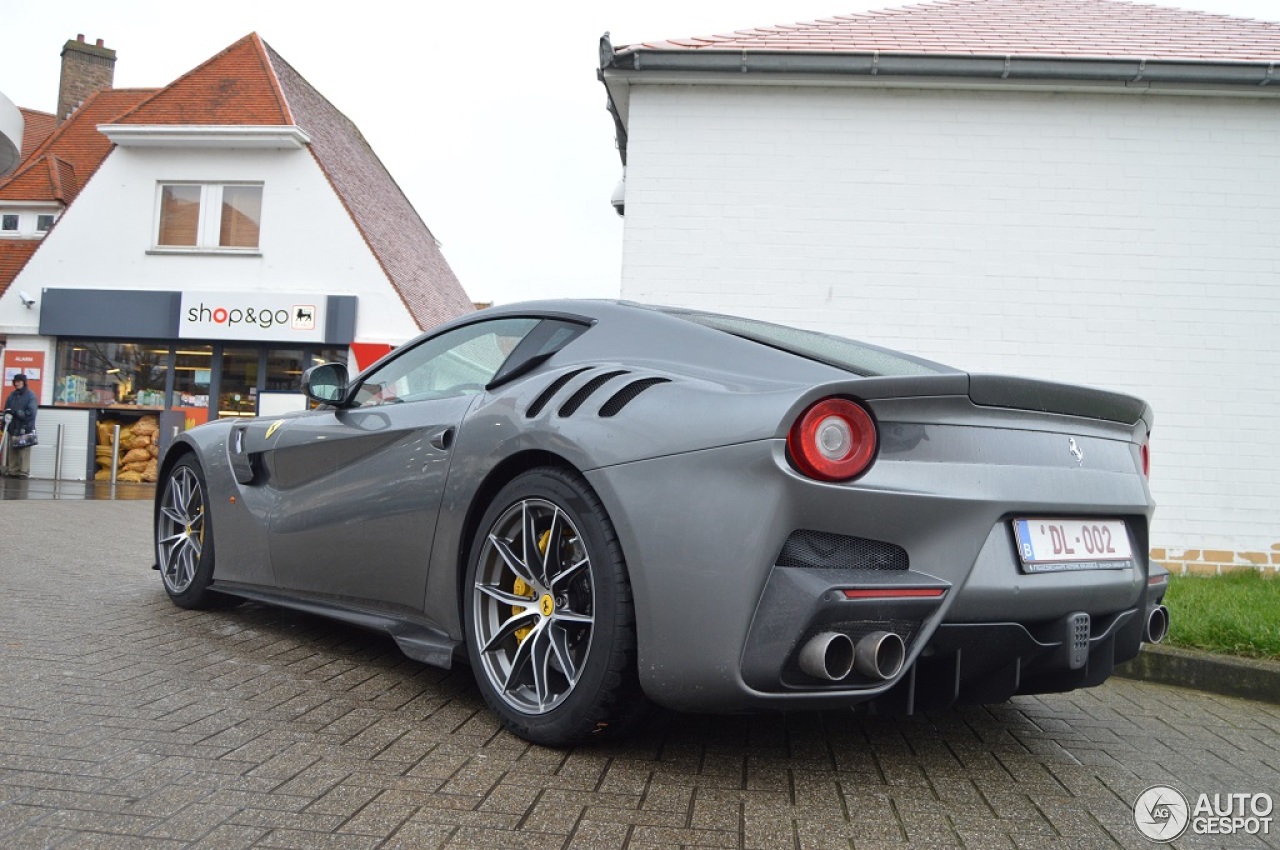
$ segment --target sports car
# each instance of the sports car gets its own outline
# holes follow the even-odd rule
[[[319,614],[388,634],[413,659],[442,667],[466,662],[501,725],[532,742],[560,747],[632,731],[654,705],[694,712],[826,709],[864,704],[880,712],[908,712],[1098,685],[1168,627],[1167,573],[1148,561],[1150,407],[1129,395],[1032,379],[973,374],[870,344],[744,318],[624,302],[546,301],[486,309],[430,330],[352,378],[343,364],[315,365],[301,379],[314,408],[281,416],[214,421],[178,435],[162,459],[154,513],[156,564],[170,599],[183,608],[210,608],[252,600]]]

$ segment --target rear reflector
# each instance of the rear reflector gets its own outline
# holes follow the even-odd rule
[[[906,598],[939,598],[945,594],[945,588],[859,588],[857,589],[844,589],[842,592],[847,599],[883,599]]]

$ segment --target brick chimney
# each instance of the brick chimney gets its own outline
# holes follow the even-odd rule
[[[79,34],[75,40],[67,40],[62,51],[62,66],[56,115],[59,125],[94,91],[112,87],[117,52],[103,46],[103,40],[98,38],[96,45],[86,44],[84,34]]]

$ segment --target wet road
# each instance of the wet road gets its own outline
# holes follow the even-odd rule
[[[151,568],[149,486],[121,485],[140,498],[102,498],[93,486],[48,495],[0,502],[0,848],[166,848],[702,848],[1154,848],[1135,827],[1133,803],[1147,787],[1164,783],[1189,794],[1266,793],[1280,803],[1280,707],[1115,678],[1102,688],[906,718],[867,718],[843,712],[738,717],[663,716],[632,742],[562,752],[529,745],[497,729],[466,669],[443,671],[408,660],[389,639],[308,616],[251,604],[218,613],[186,612],[171,606]],[[1184,836],[1171,847],[1280,847],[1273,824],[1267,836]]]

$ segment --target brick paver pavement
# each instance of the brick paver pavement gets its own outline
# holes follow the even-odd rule
[[[1153,848],[1133,826],[1132,802],[1149,785],[1170,784],[1189,793],[1267,792],[1280,803],[1280,707],[1118,679],[1092,690],[898,719],[857,717],[847,712],[739,717],[664,716],[632,742],[562,752],[536,747],[497,730],[466,670],[442,671],[407,660],[390,640],[312,617],[252,604],[216,613],[183,612],[169,604],[151,564],[148,503],[112,501],[0,501],[0,848],[351,848],[762,848]],[[1184,837],[1173,847],[1278,847],[1275,826],[1269,836]]]

